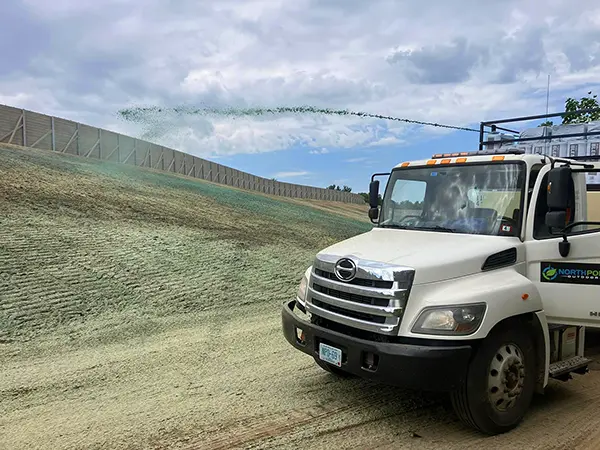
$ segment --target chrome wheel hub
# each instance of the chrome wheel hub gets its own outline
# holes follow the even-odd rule
[[[522,353],[516,345],[512,344],[506,344],[499,348],[493,358],[490,364],[488,374],[488,394],[490,402],[495,409],[503,412],[513,407],[521,394],[523,389],[525,377],[525,368]]]

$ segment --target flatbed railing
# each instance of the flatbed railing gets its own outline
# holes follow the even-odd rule
[[[485,121],[480,122],[479,141],[479,150],[483,150],[486,145],[498,144],[498,141],[485,141],[485,134],[491,132],[495,132],[499,130],[519,135],[520,132],[506,128],[497,126],[503,124],[553,118],[557,117],[574,116],[580,114],[595,112],[600,112],[600,108],[591,108],[573,111],[568,111],[545,114],[534,115]],[[550,141],[553,139],[560,139],[595,136],[600,136],[600,131],[592,131],[594,132],[575,133],[556,135],[545,135],[537,137],[527,137],[525,138],[515,137],[505,141],[506,142],[516,143],[538,141]]]

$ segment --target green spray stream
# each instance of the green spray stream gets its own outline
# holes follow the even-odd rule
[[[462,127],[397,117],[343,109],[338,109],[322,108],[311,106],[302,106],[280,107],[268,108],[264,107],[248,108],[200,108],[182,106],[173,108],[155,107],[136,107],[119,110],[118,115],[123,119],[131,122],[142,123],[148,123],[151,118],[168,114],[198,116],[255,117],[270,115],[277,115],[289,113],[296,114],[310,114],[344,116],[351,116],[380,119],[421,125],[438,127],[466,131],[479,132],[479,130],[466,127]]]

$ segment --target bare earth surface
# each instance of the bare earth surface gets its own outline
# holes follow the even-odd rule
[[[110,166],[39,152],[0,148],[0,425],[0,449],[286,449],[507,448],[550,449],[600,448],[600,364],[595,363],[590,373],[565,383],[552,382],[545,396],[538,396],[523,425],[507,435],[485,438],[463,427],[445,405],[444,397],[415,393],[358,380],[339,380],[318,368],[310,358],[290,348],[280,332],[280,304],[295,293],[297,282],[316,251],[330,243],[369,229],[365,222],[351,218],[357,211],[327,213],[328,205],[309,206],[296,201],[282,201],[178,177]],[[600,361],[600,335],[589,331],[587,344]]]
[[[88,324],[92,337],[71,342],[66,334],[36,341],[34,345],[7,345],[2,354],[2,400],[0,404],[0,448],[12,449],[109,448],[197,449],[274,448],[293,449],[374,448],[508,448],[546,449],[599,448],[600,371],[594,370],[567,383],[553,382],[545,396],[538,398],[526,419],[519,428],[507,435],[485,438],[463,427],[444,406],[442,397],[421,395],[358,380],[339,380],[319,369],[310,358],[291,350],[281,336],[276,308],[240,307],[225,315],[207,313],[188,324],[184,317],[162,324],[166,329],[146,337],[132,337],[112,343],[110,334],[123,335],[123,326],[109,320]]]

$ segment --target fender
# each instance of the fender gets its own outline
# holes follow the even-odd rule
[[[539,311],[534,314],[534,326],[537,330],[534,335],[536,342],[537,364],[538,379],[537,388],[537,392],[541,394],[548,383],[549,377],[550,355],[550,340],[548,323],[544,311]]]
[[[413,286],[399,332],[400,336],[423,338],[457,340],[472,340],[485,338],[494,327],[502,321],[510,317],[541,312],[543,308],[541,297],[535,285],[525,276],[521,273],[525,267],[525,262],[517,265],[439,282]],[[414,324],[424,308],[435,306],[447,306],[471,304],[485,302],[487,306],[484,318],[480,326],[474,334],[463,336],[450,336],[415,334],[411,331]]]

